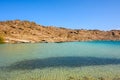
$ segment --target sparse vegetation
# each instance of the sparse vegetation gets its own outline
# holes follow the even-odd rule
[[[4,39],[3,36],[0,36],[0,44],[4,43]]]

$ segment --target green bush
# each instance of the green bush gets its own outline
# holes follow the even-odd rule
[[[0,38],[0,44],[4,43],[4,39],[1,35]]]

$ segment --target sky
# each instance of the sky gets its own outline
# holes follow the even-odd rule
[[[116,29],[120,29],[120,0],[0,0],[0,21],[13,20],[19,19],[20,20],[24,20],[33,21],[37,23],[38,24],[46,26],[52,26],[63,27],[73,29],[94,29],[107,30]]]

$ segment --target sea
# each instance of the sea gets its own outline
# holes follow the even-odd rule
[[[30,43],[12,44],[0,44],[0,80],[120,80],[120,41],[86,41],[84,42],[73,42],[53,43]]]

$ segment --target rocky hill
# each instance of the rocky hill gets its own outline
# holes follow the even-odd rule
[[[12,21],[6,21],[2,22],[1,20],[0,25],[0,37],[2,36],[4,38],[4,42],[7,43],[27,43],[32,42],[30,43],[39,42],[60,42],[77,41],[83,41],[100,40],[120,40],[120,30],[103,31],[97,30],[75,30],[63,28],[61,28],[50,26],[45,26],[39,25],[33,22],[25,21],[16,20]]]

